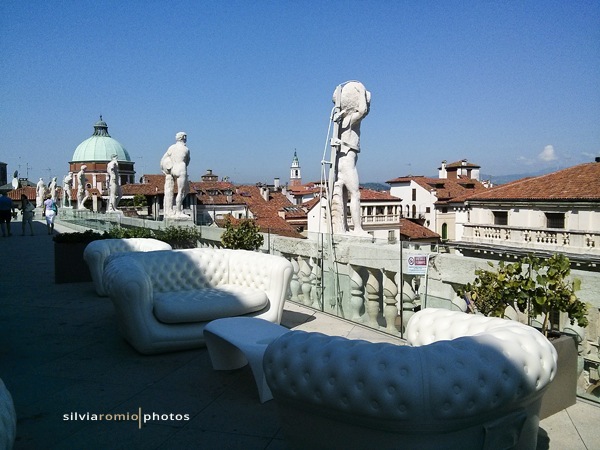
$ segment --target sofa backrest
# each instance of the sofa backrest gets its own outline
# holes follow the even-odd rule
[[[166,292],[198,289],[217,286],[228,281],[229,253],[214,249],[183,249],[177,250],[156,251],[143,253],[130,253],[122,258],[132,258],[142,267],[149,277],[155,292]]]
[[[405,423],[409,429],[425,422],[440,430],[444,427],[452,428],[462,421],[473,423],[498,411],[505,411],[537,400],[554,375],[556,363],[546,345],[552,345],[541,340],[541,350],[529,334],[518,327],[509,326],[502,329],[499,335],[493,330],[474,335],[439,341],[417,347],[367,342],[298,331],[287,333],[269,345],[265,354],[264,365],[266,379],[275,399],[315,408],[332,417],[342,415],[357,422],[372,421],[372,426],[395,430],[398,421]]]

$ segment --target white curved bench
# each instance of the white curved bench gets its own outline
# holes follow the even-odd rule
[[[102,239],[94,241],[87,245],[84,251],[84,259],[88,265],[92,279],[96,292],[99,296],[107,296],[107,292],[103,284],[103,274],[106,262],[109,256],[121,253],[130,252],[142,252],[162,250],[169,250],[173,247],[167,243],[153,238],[125,238],[121,239]]]
[[[463,449],[536,448],[541,398],[556,369],[556,353],[552,345],[536,330],[520,323],[445,310],[425,309],[412,316],[407,327],[409,345],[403,346],[354,340],[298,331],[287,332],[268,346],[263,361],[266,380],[277,403],[288,445],[292,448],[336,448]]]

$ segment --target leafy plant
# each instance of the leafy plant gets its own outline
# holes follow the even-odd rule
[[[154,237],[168,243],[175,249],[190,248],[196,248],[199,240],[201,239],[201,231],[194,227],[183,227],[171,226],[164,229],[154,231]]]
[[[145,196],[141,194],[136,194],[133,199],[133,205],[137,207],[145,207],[148,205],[146,196]]]
[[[87,230],[83,232],[63,233],[58,234],[53,237],[54,242],[59,243],[88,243],[100,239],[106,239],[111,237],[107,232],[101,233],[91,230]]]
[[[63,233],[54,236],[54,242],[88,243],[94,240],[111,238],[115,239],[128,238],[154,238],[168,243],[174,248],[195,248],[201,237],[201,231],[194,227],[179,227],[173,226],[160,230],[152,230],[147,228],[137,227],[126,228],[126,227],[113,226],[110,230],[101,233],[91,230],[83,232]]]
[[[114,226],[107,232],[111,238],[155,238],[155,233],[151,229],[139,227],[126,227]]]
[[[263,244],[264,239],[257,224],[252,219],[241,219],[237,225],[233,224],[230,218],[228,218],[226,224],[226,229],[221,238],[221,241],[225,248],[251,250],[256,250]]]
[[[487,315],[503,317],[508,307],[516,308],[523,313],[527,312],[530,317],[542,316],[542,332],[547,336],[549,325],[550,314],[554,311],[567,313],[572,325],[576,321],[579,326],[584,327],[588,326],[587,311],[587,306],[577,298],[575,292],[580,288],[580,280],[570,281],[570,261],[564,254],[555,254],[547,259],[543,259],[529,255],[521,258],[518,262],[506,264],[501,261],[495,271],[479,269],[475,271],[476,278],[473,283],[468,283],[460,293],[470,298],[481,313]],[[487,263],[492,267],[493,263]]]

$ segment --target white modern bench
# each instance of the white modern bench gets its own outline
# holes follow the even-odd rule
[[[263,368],[263,356],[268,345],[277,338],[290,330],[282,326],[262,319],[249,317],[232,317],[214,320],[208,323],[204,329],[204,337],[211,361],[214,370],[234,370],[249,364],[253,373],[258,390],[260,402],[263,403],[273,398],[265,379]]]

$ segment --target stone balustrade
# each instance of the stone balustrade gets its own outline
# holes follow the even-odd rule
[[[521,227],[512,227],[497,225],[484,225],[464,224],[464,230],[462,242],[476,244],[511,247],[520,249],[524,251],[561,252],[571,254],[581,254],[587,256],[595,256],[600,257],[600,233],[587,231],[533,228]]]

